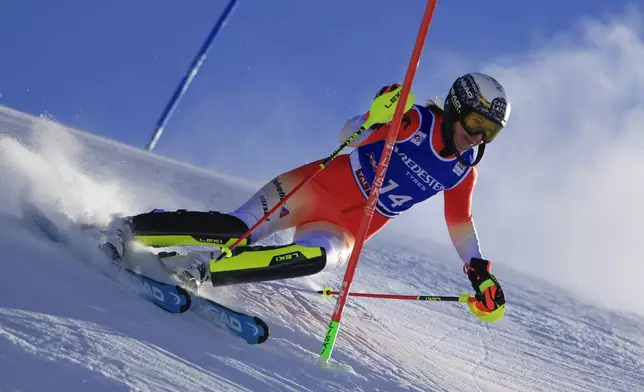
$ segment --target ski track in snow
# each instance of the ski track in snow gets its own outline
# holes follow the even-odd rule
[[[271,337],[262,345],[252,346],[208,324],[194,314],[169,315],[101,273],[99,260],[79,261],[75,251],[47,241],[20,217],[20,200],[28,196],[35,203],[67,213],[70,217],[105,222],[111,213],[134,214],[154,208],[232,210],[255,190],[247,184],[81,132],[72,130],[0,107],[0,183],[4,184],[0,204],[0,248],[3,271],[0,278],[0,391],[126,391],[585,391],[644,391],[644,318],[589,305],[562,290],[497,265],[510,304],[504,321],[488,326],[475,321],[460,304],[364,299],[349,299],[333,356],[336,369],[320,369],[315,363],[335,302],[311,292],[324,286],[339,287],[344,270],[306,278],[203,290],[224,304],[262,317],[270,325]],[[352,290],[359,291],[453,295],[470,291],[456,259],[433,248],[431,255],[398,244],[385,233],[366,244]],[[278,233],[269,243],[288,237],[289,233]]]

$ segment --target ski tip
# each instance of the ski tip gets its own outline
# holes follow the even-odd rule
[[[257,344],[260,344],[266,341],[269,337],[269,328],[267,324],[260,318],[255,316],[254,319],[257,325],[262,327],[264,331],[264,334],[259,336],[258,339]]]

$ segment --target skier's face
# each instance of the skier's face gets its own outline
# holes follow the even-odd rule
[[[482,143],[483,141],[483,134],[481,133],[472,135],[468,133],[460,123],[459,121],[453,123],[453,134],[454,144],[457,150],[461,153]]]

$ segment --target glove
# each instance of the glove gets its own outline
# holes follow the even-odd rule
[[[478,318],[486,322],[495,322],[501,319],[504,315],[506,304],[505,297],[502,289],[495,276],[490,273],[491,262],[487,260],[479,258],[472,258],[469,264],[464,264],[464,270],[473,286],[475,293],[475,297],[468,302],[468,306],[471,312]]]
[[[377,129],[384,124],[391,122],[393,119],[395,111],[402,89],[401,85],[397,84],[391,84],[393,85],[384,86],[376,95],[369,111],[365,116],[366,120],[365,124],[370,126],[365,128]],[[414,95],[410,92],[405,105],[405,113],[413,107],[414,103]]]
[[[399,84],[391,84],[393,85],[388,85],[381,88],[374,98],[375,99],[386,93],[390,92],[397,89],[401,87],[401,85]]]

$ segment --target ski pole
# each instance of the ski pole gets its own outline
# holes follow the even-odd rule
[[[466,304],[470,312],[476,317],[485,322],[490,323],[498,321],[501,318],[489,317],[492,313],[482,310],[478,307],[479,301],[473,296],[469,294],[461,294],[458,296],[437,296],[415,295],[380,294],[378,293],[367,293],[349,292],[346,296],[373,298],[419,301],[438,302],[457,302]],[[315,291],[317,294],[321,294],[326,298],[330,298],[335,295],[339,295],[339,291],[334,291],[331,287],[327,287],[322,290]]]
[[[471,302],[470,299],[473,298],[470,294],[462,294],[458,296],[438,296],[416,295],[405,295],[389,294],[371,293],[349,292],[348,296],[371,298],[406,300],[424,301],[441,302],[457,302],[464,303]],[[327,287],[322,290],[315,291],[316,293],[321,294],[326,298],[330,298],[335,295],[339,295],[339,291],[334,291],[331,287]]]
[[[376,124],[390,122],[390,112],[397,107],[397,102],[401,93],[401,87],[386,93],[375,98],[371,106],[366,119],[360,127],[323,161],[319,165],[318,169],[309,177],[304,179],[296,186],[249,229],[243,234],[228,248],[222,248],[222,252],[216,260],[220,260],[231,255],[230,251],[236,247],[244,240],[276,211],[283,205],[298,191],[305,185],[314,178],[353,141],[357,138],[366,130]],[[405,112],[412,108],[414,103],[414,99],[413,95],[410,91],[405,106]]]

